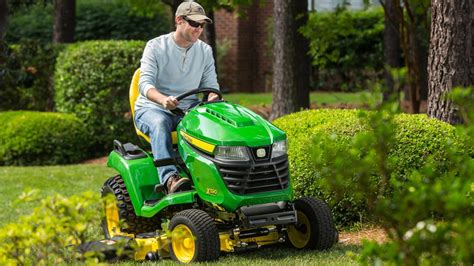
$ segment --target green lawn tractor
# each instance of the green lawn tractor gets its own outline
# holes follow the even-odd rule
[[[310,249],[323,250],[331,248],[337,241],[338,237],[329,208],[322,200],[306,197],[294,200],[290,181],[287,151],[287,138],[284,132],[251,111],[241,106],[223,101],[205,102],[205,95],[200,103],[187,110],[177,110],[173,112],[184,112],[185,116],[172,134],[176,157],[155,161],[150,153],[130,143],[124,144],[114,141],[114,150],[110,153],[107,164],[118,172],[116,176],[109,178],[102,187],[102,194],[105,198],[105,215],[102,225],[106,238],[111,240],[122,237],[132,239],[135,246],[134,259],[140,260],[170,257],[174,260],[185,263],[217,260],[221,252],[234,252],[252,249],[271,244],[288,243],[297,249]],[[192,180],[192,190],[165,195],[163,184],[159,184],[157,167],[175,163],[181,175]],[[139,73],[138,69],[134,76],[130,91],[130,100],[133,114],[137,91]],[[207,94],[211,92],[221,95],[218,90],[205,88],[191,91],[177,97],[178,100],[199,93]],[[147,136],[137,130],[138,134],[149,140]]]

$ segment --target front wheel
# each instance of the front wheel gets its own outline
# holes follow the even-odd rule
[[[169,227],[171,234],[170,252],[173,259],[180,262],[184,263],[208,261],[216,260],[219,256],[220,252],[220,242],[217,228],[213,220],[208,214],[201,210],[193,209],[189,209],[177,213],[171,220]]]
[[[301,249],[312,249],[323,250],[331,248],[337,241],[337,232],[332,217],[331,211],[327,205],[322,200],[308,197],[304,197],[295,201],[294,205],[297,212],[297,219],[298,221],[296,225],[289,226],[287,234],[290,244],[296,248]]]

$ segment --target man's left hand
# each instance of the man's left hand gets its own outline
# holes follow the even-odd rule
[[[210,102],[219,100],[219,95],[215,93],[211,92],[210,92],[208,96],[208,101]]]

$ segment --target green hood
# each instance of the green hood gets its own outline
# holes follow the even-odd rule
[[[196,138],[215,145],[224,146],[243,146],[256,147],[270,145],[276,141],[283,140],[286,138],[286,134],[281,130],[250,110],[241,106],[225,102],[219,102],[199,106],[193,109],[183,118],[178,127],[178,132],[182,131]]]

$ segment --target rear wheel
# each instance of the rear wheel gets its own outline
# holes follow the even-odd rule
[[[159,218],[145,218],[136,216],[131,202],[130,197],[123,180],[121,176],[117,175],[108,179],[104,184],[101,190],[102,197],[104,198],[104,206],[105,214],[102,221],[102,227],[105,237],[109,239],[115,236],[127,234],[136,234],[150,232],[160,228],[161,222]]]
[[[220,242],[217,228],[213,220],[208,214],[201,210],[193,209],[189,209],[177,213],[171,220],[169,228],[171,233],[170,253],[172,258],[176,261],[184,263],[210,261],[218,259],[220,252]]]
[[[304,197],[294,202],[295,208],[297,212],[297,217],[298,223],[295,225],[289,226],[287,236],[291,245],[299,249],[314,249],[323,250],[331,248],[337,241],[337,231],[334,225],[331,212],[328,206],[321,200],[308,197]]]

